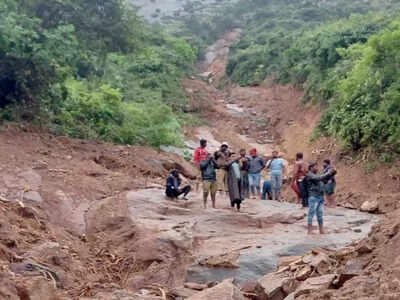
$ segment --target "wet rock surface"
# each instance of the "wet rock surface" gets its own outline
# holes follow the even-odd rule
[[[192,251],[195,263],[187,267],[186,281],[202,284],[212,281],[220,281],[230,278],[234,278],[240,283],[258,279],[268,273],[275,271],[278,264],[286,266],[299,259],[287,256],[300,255],[316,247],[341,248],[355,239],[361,239],[379,219],[377,216],[340,208],[327,209],[325,218],[327,235],[306,235],[306,211],[294,204],[255,200],[245,200],[242,213],[236,213],[229,208],[228,199],[224,196],[217,196],[217,209],[202,209],[201,194],[191,193],[190,208],[181,208],[187,203],[183,200],[173,202],[165,200],[164,191],[157,189],[148,189],[127,193],[127,201],[132,218],[144,227],[158,230],[169,236]],[[331,259],[322,253],[303,258],[322,275],[329,272],[332,264]],[[303,280],[307,277],[309,270],[299,270],[296,276]],[[362,228],[362,233],[354,232],[353,227]]]

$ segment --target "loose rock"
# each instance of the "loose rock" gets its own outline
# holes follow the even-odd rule
[[[322,290],[324,290],[330,288],[337,275],[324,275],[317,277],[309,278],[304,282],[300,285],[300,286],[295,292],[295,298],[300,296],[303,295],[309,294],[315,291]]]
[[[374,213],[378,212],[379,208],[379,204],[377,200],[368,200],[370,201],[365,201],[361,206],[360,210],[364,212],[367,212]]]
[[[233,279],[229,279],[224,281],[218,285],[210,289],[205,290],[190,297],[186,300],[217,300],[215,299],[222,300],[245,300],[245,298],[241,292],[233,283]]]

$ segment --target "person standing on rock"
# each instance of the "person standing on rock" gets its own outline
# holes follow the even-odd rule
[[[194,163],[196,167],[200,170],[200,162],[203,160],[207,159],[209,153],[208,152],[206,148],[207,146],[207,140],[203,139],[200,140],[200,146],[194,150]],[[200,190],[199,189],[199,185],[201,180],[201,170],[199,175],[198,173],[198,177],[196,181],[196,191]]]
[[[253,199],[257,199],[256,198],[261,196],[260,188],[261,180],[261,174],[262,170],[266,167],[266,165],[265,161],[261,156],[257,155],[257,150],[255,149],[251,149],[250,152],[249,166],[248,173],[248,177],[250,190]]]
[[[241,174],[239,162],[241,158],[240,156],[235,158],[229,157],[227,164],[227,178],[228,194],[230,199],[231,207],[236,208],[239,213],[241,207],[241,203],[243,200],[243,195],[241,189],[242,184],[241,181]]]
[[[228,193],[227,178],[227,173],[229,166],[228,161],[229,163],[229,158],[231,154],[229,150],[229,146],[227,142],[223,142],[221,145],[220,149],[214,153],[214,159],[216,160],[218,167],[216,175],[217,175],[218,190],[222,193]]]
[[[324,182],[325,184],[324,186],[326,199],[327,201],[327,206],[330,207],[334,207],[335,205],[335,195],[336,181],[335,176],[332,176],[332,177],[328,179]],[[329,172],[329,171],[333,169],[331,163],[332,162],[328,159],[327,159],[323,161],[323,174],[325,174]]]
[[[283,160],[284,159],[279,158],[279,154],[278,151],[273,151],[272,154],[272,159],[268,161],[267,166],[270,170],[270,179],[272,187],[272,194],[273,200],[278,201],[280,201],[280,196],[283,183],[283,176],[285,169],[286,171],[285,164]]]
[[[197,167],[200,168],[200,162],[203,160],[207,159],[209,154],[206,148],[207,146],[207,140],[203,139],[200,140],[200,146],[194,150],[194,162]]]
[[[178,188],[181,184],[181,179],[179,175],[179,171],[175,169],[173,169],[172,171],[171,169],[169,176],[167,177],[166,184],[166,196],[170,198],[176,199],[181,195],[183,194],[183,198],[184,200],[188,200],[186,197],[190,191],[192,186],[188,185],[187,185],[182,188]]]
[[[292,189],[294,190],[301,201],[302,203],[302,207],[304,208],[308,207],[308,200],[307,189],[304,183],[305,183],[304,180],[307,174],[307,168],[304,162],[303,155],[303,153],[297,153],[296,156],[295,169],[294,167],[293,176]]]
[[[200,168],[202,176],[203,194],[203,198],[204,210],[207,206],[208,195],[211,195],[212,206],[215,210],[216,206],[216,195],[218,188],[216,177],[216,170],[218,167],[217,163],[213,157],[209,153],[206,159],[200,161]]]
[[[320,234],[324,234],[323,224],[324,204],[324,181],[328,180],[334,176],[337,172],[332,168],[326,173],[322,175],[318,175],[318,163],[313,163],[308,166],[309,171],[305,179],[305,184],[306,184],[309,197],[308,200],[309,207],[307,220],[308,224],[308,234],[312,234],[312,223],[315,213],[317,216],[318,221]]]
[[[246,155],[246,150],[242,148],[239,152],[240,157],[239,161],[238,161],[241,173],[241,190],[242,198],[244,199],[249,198],[249,186],[248,175],[249,163],[249,159]]]

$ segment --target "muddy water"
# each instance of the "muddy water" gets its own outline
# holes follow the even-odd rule
[[[242,214],[231,211],[228,204],[228,199],[221,195],[218,199],[218,209],[201,209],[201,195],[195,193],[188,202],[175,203],[164,199],[163,190],[155,189],[128,192],[127,199],[132,218],[137,222],[148,228],[157,229],[163,236],[189,245],[196,262],[187,268],[186,281],[202,283],[210,281],[218,281],[228,278],[234,278],[239,282],[254,280],[276,269],[276,262],[280,256],[300,255],[315,247],[341,248],[353,241],[361,239],[367,235],[373,225],[379,220],[377,216],[340,208],[327,208],[325,214],[325,222],[328,235],[306,235],[306,211],[296,204],[278,203],[273,201],[245,200]],[[202,266],[198,263],[205,258],[231,252],[235,250],[239,250],[238,268],[210,268]]]

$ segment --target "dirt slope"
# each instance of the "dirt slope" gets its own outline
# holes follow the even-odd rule
[[[67,139],[32,130],[28,127],[6,124],[0,134],[0,299],[163,299],[163,290],[181,285],[185,280],[187,268],[201,253],[215,254],[224,246],[227,251],[256,241],[262,246],[262,235],[288,230],[286,225],[276,222],[263,224],[258,214],[267,208],[245,202],[246,213],[236,220],[225,206],[205,219],[200,207],[199,196],[194,203],[169,203],[162,199],[162,186],[168,170],[179,167],[187,179],[195,177],[196,171],[192,165],[179,156],[144,147],[119,146],[105,143]],[[388,167],[378,162],[376,171],[367,175],[364,157],[342,150],[341,145],[328,138],[310,142],[313,129],[320,116],[319,107],[301,105],[302,91],[286,86],[275,85],[267,81],[259,86],[245,88],[227,84],[221,89],[216,89],[224,79],[227,50],[240,32],[233,32],[222,38],[212,50],[210,64],[201,65],[201,72],[209,72],[206,79],[201,76],[183,82],[194,110],[203,116],[203,127],[186,129],[187,139],[197,141],[200,136],[208,135],[217,142],[227,140],[234,149],[255,147],[268,156],[272,149],[279,149],[288,161],[292,161],[295,153],[302,150],[309,161],[331,158],[338,169],[338,202],[358,209],[365,200],[378,199],[380,212],[390,212],[363,243],[368,244],[368,252],[356,257],[348,257],[341,265],[352,259],[360,260],[360,275],[347,282],[343,288],[312,296],[316,299],[374,298],[379,295],[386,295],[384,299],[398,299],[398,227],[399,173],[398,163]],[[305,217],[281,215],[290,219],[300,241]],[[353,232],[353,228],[333,222],[336,212],[332,212],[329,226],[335,231]],[[290,202],[295,201],[292,192],[286,187],[283,198]],[[195,218],[200,218],[202,226],[194,224]],[[256,238],[245,231],[254,231]],[[249,252],[244,252],[244,258],[249,257]]]

